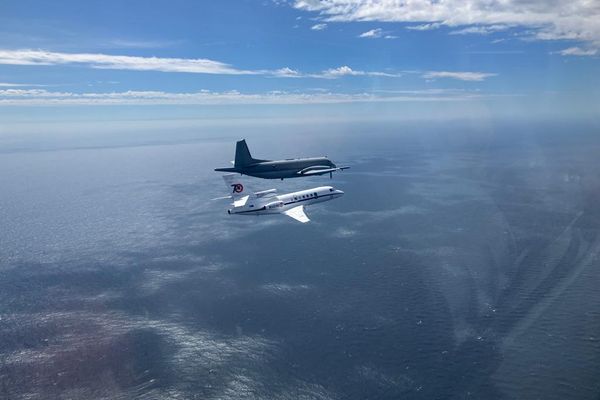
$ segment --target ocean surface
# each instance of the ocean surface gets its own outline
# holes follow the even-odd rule
[[[0,141],[0,399],[600,399],[600,124],[563,122],[458,121],[442,123],[384,123],[277,124],[223,125],[188,131],[119,134],[41,139],[12,138]],[[230,164],[235,141],[245,137],[255,158],[276,158],[323,155],[352,168],[329,177],[276,181],[247,178],[246,183],[256,190],[275,188],[282,192],[329,184],[346,192],[341,199],[308,207],[309,225],[281,216],[228,216],[228,202],[211,200],[228,192],[215,168]]]

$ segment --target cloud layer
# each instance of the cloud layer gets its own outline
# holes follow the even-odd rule
[[[429,71],[423,74],[424,79],[430,79],[447,78],[465,81],[482,81],[487,78],[498,75],[494,73],[472,72],[461,72],[439,71]]]
[[[579,47],[572,47],[559,51],[558,53],[564,56],[594,56],[598,54],[599,50],[595,48],[585,49],[583,49]]]
[[[375,71],[370,71],[354,70],[348,66],[341,66],[341,67],[329,69],[322,72],[323,73],[308,75],[311,77],[318,78],[333,79],[345,76],[360,76],[383,77],[390,77],[397,78],[403,75],[400,73],[381,72]]]
[[[206,59],[169,58],[111,55],[96,53],[67,53],[38,50],[6,50],[0,49],[0,64],[30,66],[75,65],[98,69],[149,71],[207,74],[234,75],[261,75],[285,78],[319,78],[332,79],[349,76],[398,77],[402,74],[390,72],[366,71],[354,70],[347,66],[333,68],[317,73],[304,73],[288,67],[272,70],[265,69],[257,70],[247,70],[236,68],[228,64],[217,61]]]
[[[99,93],[89,93],[55,92],[42,89],[6,89],[0,91],[0,106],[26,106],[81,105],[221,105],[244,104],[326,104],[364,102],[436,101],[462,101],[480,98],[484,96],[477,92],[450,90],[400,91],[388,93],[334,93],[330,92],[308,93],[295,93],[278,91],[263,93],[241,93],[237,91],[221,92],[204,91],[188,93],[180,93],[157,91],[134,91]]]
[[[435,29],[443,25],[451,27],[466,27],[457,33],[488,33],[510,27],[519,27],[528,29],[525,35],[533,39],[546,40],[558,40],[565,39],[579,41],[593,48],[600,48],[600,6],[598,2],[586,0],[562,1],[532,0],[528,1],[512,0],[501,1],[475,0],[449,0],[445,1],[427,0],[420,0],[405,2],[389,0],[296,0],[293,7],[308,11],[317,12],[327,21],[372,21],[418,23],[407,28],[415,30]]]
[[[261,73],[257,71],[249,71],[237,69],[227,64],[221,62],[205,59],[166,58],[113,55],[94,53],[64,53],[39,50],[0,50],[0,64],[19,65],[64,65],[73,64],[84,65],[98,69],[113,69],[147,71],[180,72],[211,74],[227,74],[231,75],[254,74]]]

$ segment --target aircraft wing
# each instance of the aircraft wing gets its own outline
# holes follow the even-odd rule
[[[345,167],[341,167],[329,168],[320,169],[312,168],[314,169],[309,168],[297,172],[297,174],[304,176],[316,175],[320,175],[329,173],[350,168],[351,167],[343,166]]]
[[[310,220],[309,219],[304,212],[304,208],[303,205],[300,205],[285,211],[284,212],[287,216],[291,217],[300,222],[305,223],[309,222]]]

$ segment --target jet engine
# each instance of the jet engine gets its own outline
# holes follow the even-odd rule
[[[272,196],[276,193],[277,193],[277,189],[268,189],[270,190],[266,190],[257,192],[254,193],[257,198],[267,197]]]

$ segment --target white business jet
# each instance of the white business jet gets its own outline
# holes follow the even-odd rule
[[[240,175],[236,174],[228,174],[223,177],[228,188],[231,192],[230,196],[224,197],[233,199],[232,208],[228,209],[228,214],[243,215],[280,214],[286,215],[300,222],[305,223],[310,221],[303,210],[306,205],[318,203],[335,199],[342,196],[344,192],[329,186],[323,186],[285,194],[278,195],[276,189],[272,189],[256,192],[252,192],[240,179]]]

